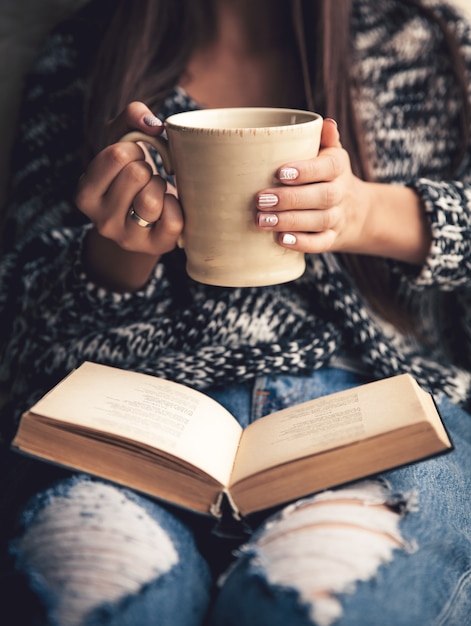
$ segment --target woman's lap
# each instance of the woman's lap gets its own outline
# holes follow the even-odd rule
[[[201,624],[209,603],[212,582],[209,567],[198,551],[193,534],[179,518],[163,506],[128,490],[84,475],[77,475],[58,483],[30,501],[21,517],[18,535],[10,547],[17,570],[23,573],[23,580],[41,599],[47,618],[43,623],[61,626],[106,624],[117,626],[153,623],[157,614],[162,616],[161,624]]]
[[[294,626],[316,623],[327,625],[335,622],[338,626],[377,625],[392,626],[417,624],[461,626],[471,615],[471,508],[468,503],[471,490],[471,416],[444,398],[439,404],[439,410],[455,444],[455,450],[451,453],[389,472],[371,481],[360,481],[350,486],[314,496],[283,510],[258,530],[241,552],[241,557],[224,583],[217,601],[214,625],[249,624],[251,611],[257,611],[265,617],[256,623],[274,626],[289,623]],[[314,382],[320,396],[361,380],[348,373],[335,373],[333,387],[329,381],[329,372],[325,372]],[[276,387],[292,389],[289,384],[269,380],[266,389]],[[390,514],[377,518],[378,507],[374,504],[385,504]],[[271,593],[274,583],[282,586],[284,592]],[[294,600],[300,596],[304,610]],[[295,381],[294,388],[298,390],[301,383]],[[243,604],[236,600],[245,597]]]
[[[367,481],[305,499],[269,519],[251,537],[220,584],[211,625],[271,624],[329,624],[335,615],[342,626],[357,624],[414,625],[418,623],[463,625],[462,611],[471,612],[471,573],[469,569],[471,516],[467,496],[471,491],[471,417],[446,401],[439,407],[457,449],[450,454],[384,474],[384,481]],[[202,524],[191,515],[181,514],[126,490],[81,476],[67,479],[30,504],[23,518],[23,528],[12,548],[18,568],[34,573],[37,589],[47,605],[57,604],[56,612],[75,610],[88,615],[80,621],[58,621],[63,626],[69,624],[146,624],[159,615],[159,624],[201,624],[213,589],[210,571],[189,526]],[[213,392],[231,410],[237,410],[242,423],[283,406],[365,382],[364,378],[341,370],[322,370],[307,378],[260,378],[255,386],[253,400],[247,387]],[[221,539],[210,538],[204,552],[208,558],[228,548]],[[241,414],[252,406],[251,414]]]

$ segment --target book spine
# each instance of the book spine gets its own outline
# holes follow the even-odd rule
[[[218,496],[217,500],[211,508],[211,513],[219,519],[212,531],[213,534],[219,537],[232,540],[245,541],[252,534],[252,530],[249,525],[243,517],[234,502],[230,494],[227,490],[222,490]]]
[[[219,493],[215,502],[210,506],[209,511],[211,515],[219,519],[221,518],[223,513],[222,510],[223,506],[223,502],[225,494],[224,490],[220,492]]]
[[[240,521],[242,520],[242,516],[232,497],[230,493],[226,488],[223,492],[227,499],[227,501],[230,507],[232,512],[232,516],[235,520]]]

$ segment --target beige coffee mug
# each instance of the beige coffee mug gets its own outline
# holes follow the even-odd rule
[[[202,283],[230,287],[263,286],[291,281],[301,276],[305,269],[305,254],[279,246],[276,232],[260,230],[256,225],[256,194],[265,188],[278,186],[275,175],[280,166],[292,161],[310,159],[318,154],[323,120],[319,114],[302,110],[270,108],[230,108],[192,111],[172,115],[165,122],[168,141],[162,137],[150,137],[137,131],[126,134],[121,140],[143,141],[153,146],[160,153],[167,174],[175,174],[177,188],[185,219],[182,242],[187,258],[187,271],[190,277]]]

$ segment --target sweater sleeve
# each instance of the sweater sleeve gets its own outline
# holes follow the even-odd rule
[[[471,119],[468,119],[468,135],[461,163],[455,170],[452,178],[440,177],[436,171],[432,176],[425,174],[412,181],[411,186],[418,194],[431,228],[432,240],[428,256],[423,266],[419,272],[409,276],[409,285],[413,290],[434,287],[444,291],[450,291],[471,286]],[[431,133],[435,135],[435,154],[439,157],[443,147],[448,145],[449,154],[453,151],[449,141],[455,140],[458,144],[464,140],[460,132],[459,117],[462,106],[458,100],[453,101],[453,95],[456,91],[451,83],[446,95],[446,80],[439,75],[436,81],[436,90],[431,105],[436,112],[430,111],[426,119]],[[463,67],[466,77],[468,106],[471,111],[471,26],[466,18],[457,12],[454,7],[434,1],[428,0],[426,4],[430,6],[453,34],[458,42],[460,55],[464,62]],[[441,72],[446,71],[446,64],[443,69],[437,62]]]
[[[10,396],[20,401],[34,391],[44,393],[63,376],[86,358],[100,360],[100,349],[107,350],[106,337],[116,332],[114,347],[119,352],[120,343],[126,342],[133,325],[142,327],[145,335],[146,321],[154,315],[158,317],[165,314],[171,299],[164,264],[157,265],[151,278],[143,288],[134,292],[116,293],[101,288],[89,280],[81,268],[82,244],[86,228],[57,228],[27,239],[12,251],[4,255],[0,264],[0,324],[2,339],[0,343],[0,384],[5,386]],[[127,325],[122,324],[123,319],[127,319]],[[104,337],[101,344],[97,337]]]
[[[420,178],[414,185],[415,189],[422,201],[423,206],[430,223],[432,235],[432,242],[428,256],[419,273],[409,277],[411,288],[421,289],[425,287],[434,286],[444,291],[451,291],[460,287],[469,287],[471,283],[471,182],[465,180],[461,181],[442,181],[438,182]]]
[[[81,154],[84,86],[86,76],[100,37],[107,1],[96,0],[85,7],[51,34],[25,84],[18,134],[12,157],[12,179],[7,206],[3,251],[0,264],[0,383],[7,387],[9,394],[19,397],[34,388],[44,392],[51,381],[46,375],[48,353],[61,361],[61,370],[56,373],[57,377],[65,374],[68,366],[75,366],[68,357],[68,346],[104,329],[118,327],[123,316],[137,321],[146,318],[146,311],[159,312],[159,307],[165,306],[167,289],[163,264],[159,264],[146,286],[135,293],[120,294],[101,289],[87,278],[82,265],[82,248],[84,237],[90,225],[75,205],[73,199],[78,178],[82,172]]]
[[[20,241],[55,227],[80,225],[85,223],[85,219],[75,206],[73,199],[78,179],[82,172],[83,101],[84,97],[85,79],[101,36],[103,26],[98,2],[92,2],[54,30],[44,44],[25,81],[19,115],[19,122],[11,157],[11,179],[7,198],[3,249],[9,251]]]
[[[365,141],[374,178],[380,182],[408,186],[417,193],[431,229],[432,241],[428,256],[421,267],[388,260],[391,270],[402,283],[405,290],[419,291],[430,288],[448,292],[471,285],[471,122],[465,105],[471,108],[471,25],[450,4],[436,0],[424,0],[419,12],[416,5],[389,0],[374,5],[367,0],[358,0],[356,6],[359,34],[356,40],[356,54],[359,61],[355,68],[360,104],[358,112],[365,131]],[[456,41],[464,75],[460,84],[456,72],[459,64],[452,54],[444,28]],[[467,134],[463,134],[463,122],[469,126]]]

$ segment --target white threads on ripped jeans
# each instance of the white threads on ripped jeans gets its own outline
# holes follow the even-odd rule
[[[348,487],[323,493],[287,507],[279,518],[269,523],[253,545],[247,546],[247,550],[254,551],[269,583],[297,589],[301,601],[310,606],[310,618],[320,626],[328,626],[342,615],[342,607],[335,594],[354,592],[356,581],[365,581],[372,578],[381,564],[391,561],[395,549],[415,550],[414,546],[407,545],[402,538],[398,526],[402,514],[388,507],[388,492],[382,484],[372,481],[367,481]]]
[[[125,595],[138,592],[144,584],[150,582],[171,569],[178,562],[178,555],[170,538],[145,510],[116,488],[102,483],[86,481],[75,484],[66,495],[53,497],[50,503],[38,513],[20,541],[18,547],[29,570],[40,576],[56,601],[53,617],[60,626],[75,626],[82,623],[84,617],[89,611],[105,602],[115,602]]]

